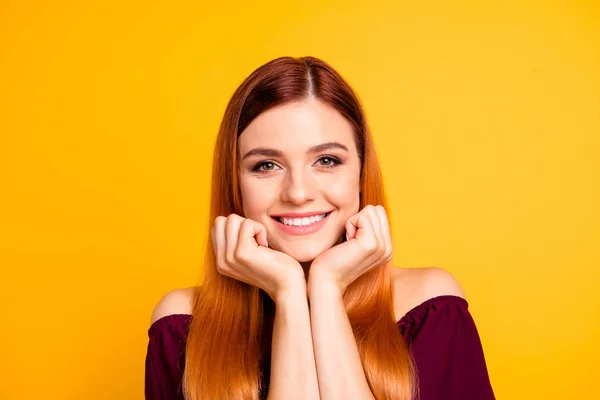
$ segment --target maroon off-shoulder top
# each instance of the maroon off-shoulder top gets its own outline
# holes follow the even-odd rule
[[[445,295],[429,299],[408,312],[397,324],[413,355],[418,372],[420,396],[420,400],[494,400],[495,398],[490,382],[480,338],[473,319],[468,310],[468,302],[459,296]],[[189,323],[192,317],[187,314],[174,314],[162,318],[154,322],[148,330],[149,340],[145,368],[145,400],[183,400],[181,383],[185,361],[185,345]],[[269,376],[266,371],[262,376],[260,398],[266,398]]]

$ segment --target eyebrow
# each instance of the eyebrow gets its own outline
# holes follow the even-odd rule
[[[260,148],[255,148],[249,151],[243,156],[242,160],[244,160],[248,157],[258,155],[270,157],[283,157],[283,153],[278,149],[270,148],[258,147]],[[349,151],[347,147],[341,143],[335,142],[329,142],[321,144],[310,147],[307,153],[310,154],[318,153],[329,150],[334,149],[339,149]]]

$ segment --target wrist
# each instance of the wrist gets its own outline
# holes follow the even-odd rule
[[[319,294],[320,295],[322,294],[335,297],[342,297],[345,291],[341,284],[329,273],[326,271],[311,267],[309,274],[307,285],[307,293],[309,297]]]
[[[273,301],[277,304],[282,303],[287,301],[291,298],[294,299],[300,297],[306,298],[307,294],[307,285],[302,270],[300,273],[289,271],[283,283],[279,287],[273,297]]]

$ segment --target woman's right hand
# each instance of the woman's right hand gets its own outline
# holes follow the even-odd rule
[[[236,214],[231,214],[227,217],[219,216],[215,219],[214,225],[211,229],[211,236],[217,264],[217,271],[222,274],[262,289],[275,301],[280,294],[298,284],[306,286],[304,273],[300,264],[292,257],[284,253],[268,248],[266,228],[261,224],[248,218],[244,218]]]

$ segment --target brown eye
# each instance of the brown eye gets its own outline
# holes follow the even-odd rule
[[[324,156],[320,158],[319,158],[318,162],[320,162],[321,166],[328,167],[333,167],[342,163],[341,162],[340,160],[334,157],[330,156]]]
[[[268,161],[264,161],[259,163],[254,167],[253,166],[252,171],[257,172],[264,172],[271,171],[275,170],[276,165],[274,162]]]

